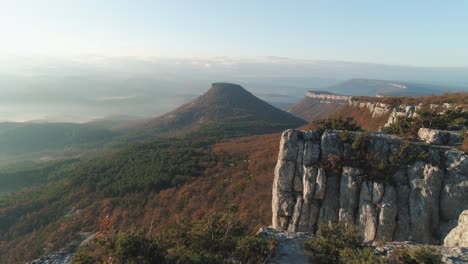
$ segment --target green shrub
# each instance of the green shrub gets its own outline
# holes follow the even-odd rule
[[[353,118],[350,117],[346,118],[339,117],[339,118],[332,119],[328,119],[313,121],[311,126],[315,128],[314,129],[322,132],[328,130],[343,130],[354,131],[358,131],[362,130],[360,126],[356,124],[356,123]]]
[[[406,247],[400,247],[390,252],[389,256],[387,258],[386,262],[389,264],[442,264],[442,256],[440,252],[434,248],[427,246],[419,246],[414,248]]]
[[[364,149],[369,142],[370,140],[370,134],[366,132],[365,133],[361,133],[357,134],[351,146],[353,150],[359,150]]]
[[[72,259],[72,263],[75,264],[91,264],[100,263],[94,256],[87,251],[83,249],[79,249],[73,256]]]
[[[220,214],[208,215],[198,221],[192,223],[182,222],[167,230],[161,235],[161,239],[168,250],[168,259],[170,263],[225,263],[225,260],[230,260],[241,263],[263,263],[276,247],[276,241],[253,236],[248,234],[244,225],[240,222],[230,213],[225,214]]]
[[[359,249],[352,249],[346,248],[340,251],[340,257],[342,262],[348,264],[384,264],[385,262],[384,258],[375,254],[372,248],[366,247],[367,248]]]
[[[267,239],[254,236],[246,236],[238,241],[235,252],[236,258],[241,263],[250,264],[260,263],[264,263],[267,258],[272,254],[276,247],[277,243],[276,239]]]
[[[131,264],[160,263],[164,262],[165,256],[165,252],[158,244],[155,240],[145,237],[141,231],[136,233],[121,233],[117,235],[113,244],[114,253],[119,263]]]
[[[434,109],[424,108],[416,111],[417,115],[413,118],[400,117],[391,125],[382,129],[385,132],[411,138],[417,138],[417,135],[419,128],[448,129],[454,126],[468,126],[468,111],[464,111],[461,109],[451,109],[443,111],[439,109]]]
[[[306,241],[305,246],[306,251],[310,254],[311,262],[314,263],[344,263],[340,256],[340,252],[345,249],[354,250],[363,248],[361,237],[353,227],[346,227],[342,222],[337,224],[325,225],[320,226],[316,236]]]

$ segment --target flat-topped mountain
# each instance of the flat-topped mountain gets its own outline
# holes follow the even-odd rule
[[[237,123],[262,124],[266,126],[293,127],[297,127],[306,123],[303,120],[274,107],[258,98],[246,90],[241,85],[226,83],[213,83],[211,88],[204,94],[189,103],[185,104],[174,110],[159,117],[147,120],[136,126],[140,129],[157,133],[162,133],[177,130],[190,131],[211,124],[225,124],[232,125]]]

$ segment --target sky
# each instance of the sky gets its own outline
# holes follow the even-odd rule
[[[349,61],[431,67],[468,67],[468,1],[402,0],[385,1],[381,0],[332,0],[316,1],[310,0],[270,1],[178,0],[164,1],[150,0],[0,0],[0,57],[19,56],[37,56],[68,57],[88,55],[102,56],[186,58],[228,57],[248,58],[272,56],[311,60]]]

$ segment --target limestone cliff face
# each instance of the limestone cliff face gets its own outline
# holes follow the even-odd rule
[[[321,91],[310,91],[306,93],[306,97],[287,111],[292,114],[310,122],[315,120],[327,118],[331,114],[337,111],[343,106],[347,106],[355,108],[366,109],[370,111],[372,118],[387,117],[388,115],[388,119],[384,125],[386,128],[395,122],[401,117],[408,118],[413,118],[417,116],[417,111],[423,107],[423,104],[414,105],[404,104],[395,107],[386,103],[365,101],[356,97],[342,95]],[[444,103],[442,104],[431,104],[425,105],[431,109],[439,109],[442,111],[446,109],[453,109],[459,107],[459,106],[449,103]]]
[[[392,110],[388,120],[386,124],[383,126],[387,127],[396,122],[400,117],[407,118],[413,118],[417,115],[416,112],[418,110],[422,107],[420,106],[415,106],[403,105],[398,107],[397,107]]]
[[[371,102],[367,102],[353,101],[351,98],[348,102],[348,106],[349,105],[353,107],[366,108],[372,113],[373,118],[386,115],[390,113],[395,110],[391,106],[383,103],[375,102],[376,103]]]
[[[346,104],[351,98],[351,96],[340,95],[332,93],[326,92],[321,92],[309,91],[306,93],[306,97],[315,99],[322,102],[323,103],[337,103]]]
[[[320,224],[341,221],[350,225],[355,225],[362,234],[366,242],[379,241],[403,241],[410,240],[422,243],[439,243],[456,224],[459,215],[464,209],[468,209],[468,156],[462,152],[454,149],[421,143],[403,141],[396,137],[377,133],[370,134],[361,132],[331,131],[327,132],[287,130],[282,135],[278,160],[274,177],[272,207],[273,213],[272,228],[296,232],[315,232]]]

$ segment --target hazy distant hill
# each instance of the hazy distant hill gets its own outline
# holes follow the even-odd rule
[[[91,146],[109,139],[117,134],[109,130],[89,125],[70,123],[10,123],[0,123],[0,153],[18,154],[28,152],[26,153],[48,150],[62,150],[68,147],[86,146]]]
[[[305,121],[290,114],[274,107],[258,98],[239,85],[226,83],[214,83],[211,88],[206,93],[194,100],[162,116],[148,120],[137,125],[133,126],[131,130],[153,135],[172,131],[178,132],[185,131],[191,131],[195,129],[209,125],[223,125],[234,126],[242,124],[246,129],[264,127],[267,133],[273,126],[275,131],[280,131],[281,129],[301,126]]]
[[[353,95],[379,96],[417,96],[439,94],[449,91],[451,87],[444,87],[435,85],[414,83],[398,81],[384,80],[362,79],[353,79],[328,87],[327,90],[339,94]]]
[[[117,130],[123,127],[133,125],[138,123],[142,121],[143,117],[134,116],[120,115],[111,115],[111,116],[95,119],[90,121],[86,123],[85,124],[94,126],[100,128],[115,130]]]

